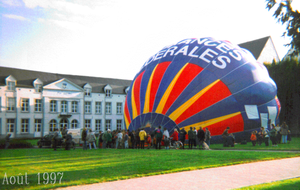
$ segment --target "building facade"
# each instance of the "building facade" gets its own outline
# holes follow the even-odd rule
[[[52,132],[56,128],[61,129],[65,126],[69,129],[74,129],[86,127],[90,128],[94,131],[105,131],[109,129],[113,130],[125,128],[123,114],[124,105],[127,91],[131,81],[129,80],[110,79],[104,78],[78,76],[54,74],[17,69],[0,67],[0,128],[0,134],[3,138],[7,133],[11,133],[13,138],[26,138],[41,137]]]

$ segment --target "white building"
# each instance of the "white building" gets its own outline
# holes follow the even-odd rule
[[[40,137],[51,132],[56,128],[60,129],[66,125],[69,129],[76,128],[90,127],[94,131],[106,131],[108,128],[112,130],[125,128],[123,115],[126,93],[131,82],[130,80],[111,79],[105,78],[80,76],[56,74],[16,69],[4,67],[0,67],[0,137],[4,137],[7,133],[11,133],[12,137],[23,138]]]
[[[273,62],[273,61],[278,62],[280,61],[280,59],[277,52],[271,37],[269,36],[255,40],[239,44],[237,44],[241,47],[246,49],[250,51],[253,55],[260,63],[264,63],[269,64]]]

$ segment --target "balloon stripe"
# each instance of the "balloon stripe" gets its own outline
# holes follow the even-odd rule
[[[197,113],[218,102],[227,97],[231,95],[231,93],[227,87],[223,82],[219,80],[219,81],[208,90],[192,104],[190,106],[188,109],[188,110],[183,111],[179,117],[175,121],[177,124],[188,118]]]
[[[137,111],[137,113],[139,116],[141,112],[140,109],[141,111],[140,100],[140,92],[141,82],[143,75],[145,71],[143,72],[138,76],[136,80],[136,84],[134,85],[136,85],[134,93],[135,95],[135,99]]]
[[[170,107],[179,96],[190,83],[203,69],[197,65],[189,63],[180,76],[177,81],[171,92],[171,94],[167,100],[165,104],[164,108],[162,112],[163,114],[167,114],[166,113]]]
[[[174,121],[176,121],[179,116],[180,118],[180,115],[184,112],[193,104],[205,93],[217,83],[220,81],[219,79],[215,81],[196,94],[187,101],[184,103],[172,113],[171,113],[169,117]]]
[[[197,130],[200,126],[203,128],[207,127],[210,131],[212,136],[219,135],[221,135],[225,129],[225,128],[229,126],[230,128],[230,133],[239,132],[244,130],[244,122],[242,117],[241,112],[238,112],[220,117],[205,121],[199,122],[182,128],[185,128],[185,130],[189,130],[191,126],[192,127],[196,127]]]
[[[169,62],[163,62],[159,64],[158,63],[158,68],[156,70],[154,74],[153,80],[151,86],[150,103],[149,111],[152,112],[153,107],[155,99],[156,94],[160,84],[162,78],[171,62],[172,61],[167,61]]]
[[[125,119],[125,123],[128,130],[129,125],[131,122],[130,116],[128,108],[127,101],[125,101],[125,105],[124,107],[125,113],[125,118],[124,116]]]
[[[148,83],[146,92],[145,97],[145,101],[143,113],[148,113],[150,109],[150,102],[151,88],[153,80],[154,74],[158,66],[157,64],[153,70]]]
[[[162,113],[162,111],[168,98],[169,98],[169,96],[173,88],[181,74],[187,66],[188,64],[187,62],[180,70],[173,79],[172,81],[166,90],[159,103],[155,112],[158,113]]]

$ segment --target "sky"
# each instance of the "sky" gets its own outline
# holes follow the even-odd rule
[[[0,0],[0,66],[55,73],[77,75],[124,79],[132,80],[139,71],[146,60],[166,46],[187,38],[213,37],[219,40],[227,40],[233,43],[237,44],[265,37],[270,35],[281,60],[289,49],[283,45],[290,42],[289,38],[281,37],[286,28],[272,16],[275,10],[267,11],[265,0],[208,0],[110,0]],[[300,1],[295,0],[292,5],[294,9],[300,10]]]

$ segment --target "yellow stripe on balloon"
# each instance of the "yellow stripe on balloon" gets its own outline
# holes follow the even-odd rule
[[[128,131],[129,123],[129,122],[127,118],[126,113],[125,115],[124,119],[125,117],[125,122],[126,128]]]
[[[205,128],[206,127],[217,123],[231,118],[241,114],[241,112],[237,112],[235,113],[234,113],[227,115],[216,118],[213,119],[200,122],[184,127],[183,127],[186,131],[190,129],[190,127],[196,127],[197,130],[198,128],[199,130],[200,126],[203,128]]]
[[[135,81],[134,84],[132,86],[131,98],[132,102],[132,120],[137,117],[137,111],[135,99],[134,93]]]
[[[219,79],[215,81],[196,94],[184,103],[173,112],[171,113],[169,117],[174,121],[177,120],[178,117],[180,117],[180,115],[184,112],[192,105],[204,94],[211,88],[221,80]]]
[[[162,113],[164,107],[170,94],[173,89],[173,88],[181,74],[186,67],[189,63],[186,63],[180,70],[176,75],[172,81],[171,82],[161,99],[157,108],[155,112],[158,113]]]
[[[154,74],[157,68],[158,64],[157,64],[153,70],[149,80],[147,88],[145,97],[145,101],[143,113],[148,113],[149,111],[150,104],[150,100],[151,88]]]

